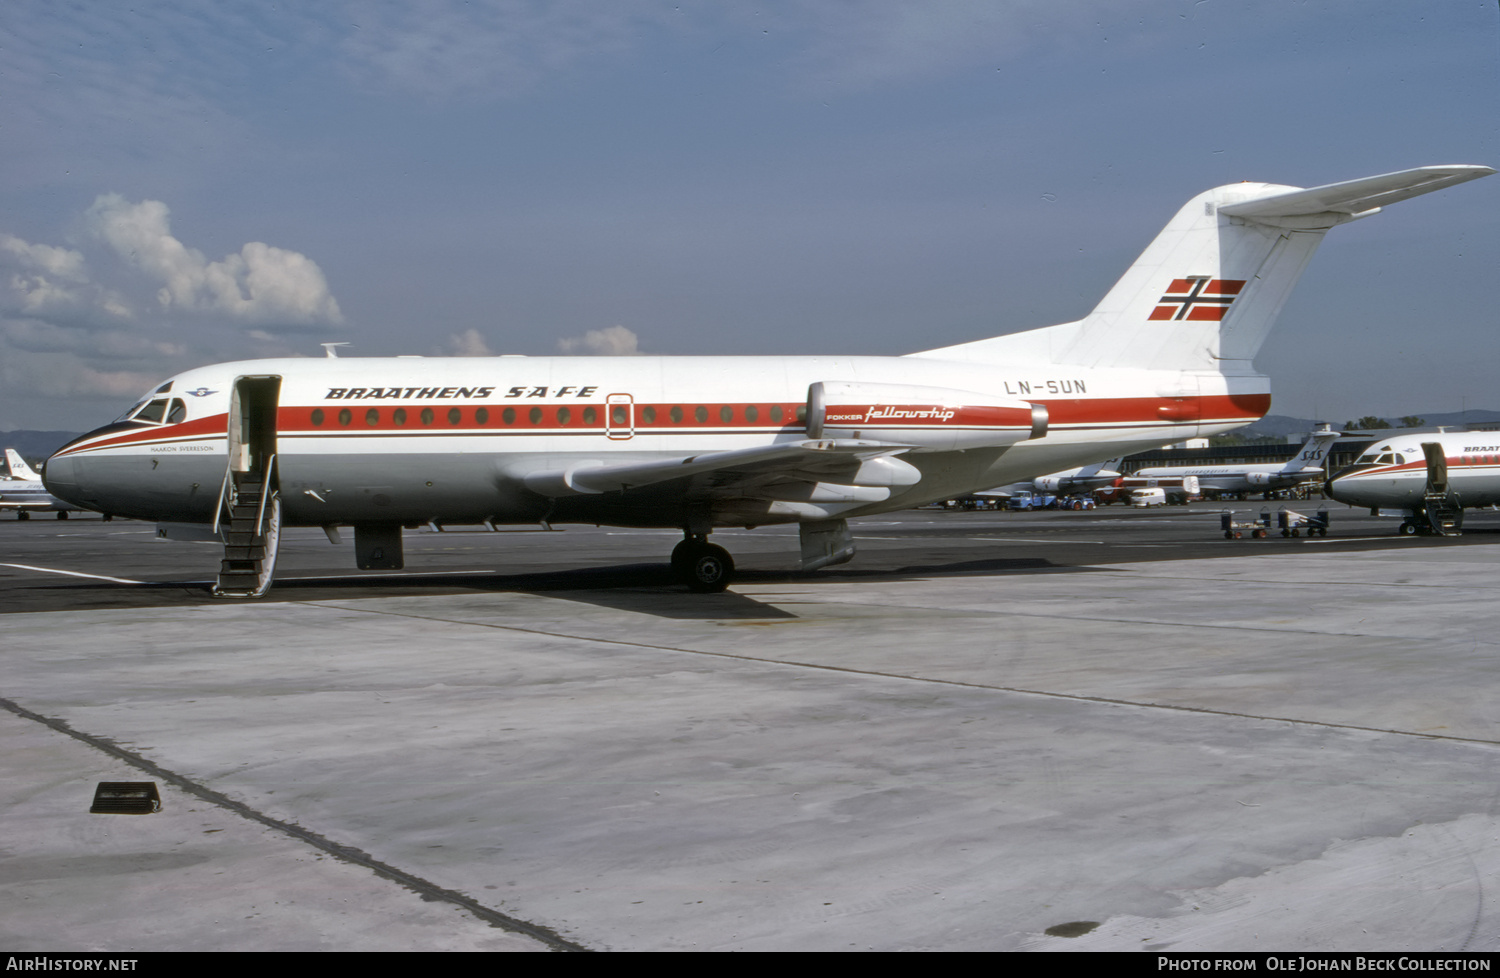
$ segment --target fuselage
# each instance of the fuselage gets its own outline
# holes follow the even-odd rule
[[[1241,492],[1283,488],[1324,477],[1324,470],[1319,467],[1307,467],[1292,470],[1250,463],[1244,464],[1142,468],[1132,474],[1139,478],[1178,478],[1191,476],[1197,479],[1200,489],[1222,492]]]
[[[9,479],[0,481],[0,510],[13,509],[19,512],[56,512],[63,513],[79,509],[48,492],[43,482],[31,480]]]
[[[1428,483],[1428,464],[1422,447],[1424,443],[1438,443],[1446,463],[1447,488],[1456,503],[1463,508],[1500,505],[1500,432],[1456,432],[1437,434],[1414,434],[1376,442],[1351,466],[1335,474],[1328,482],[1328,493],[1332,498],[1351,505],[1414,511],[1422,506]]]
[[[275,391],[258,436],[272,450],[287,525],[566,521],[643,526],[682,526],[692,493],[668,482],[641,491],[550,495],[526,486],[528,474],[574,466],[678,459],[807,440],[810,384],[917,385],[1043,409],[1044,433],[986,445],[984,412],[961,407],[903,422],[906,436],[921,426],[922,444],[902,443],[900,458],[921,471],[921,481],[895,489],[885,499],[828,506],[776,504],[775,490],[749,491],[734,499],[713,498],[711,516],[716,525],[751,525],[885,512],[1046,473],[1169,441],[1232,430],[1263,416],[1271,401],[1264,377],[1133,369],[991,364],[917,357],[557,357],[399,358],[246,360],[189,370],[162,384],[121,419],[70,442],[48,461],[43,477],[53,494],[87,508],[148,520],[212,523],[230,462],[235,410],[230,397],[239,378],[266,378]],[[827,417],[845,436],[879,443],[899,410],[861,402],[857,407],[829,405]]]

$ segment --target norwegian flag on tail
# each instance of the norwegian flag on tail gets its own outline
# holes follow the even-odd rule
[[[1175,279],[1148,318],[1154,320],[1221,321],[1231,304],[1246,284],[1246,280],[1228,280],[1196,277],[1192,278]]]

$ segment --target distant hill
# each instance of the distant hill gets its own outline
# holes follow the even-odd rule
[[[1343,430],[1350,418],[1305,419],[1279,415],[1269,415],[1254,424],[1235,432],[1247,437],[1268,436],[1281,437],[1309,432],[1323,421],[1328,421],[1336,430]],[[1459,428],[1469,425],[1479,425],[1500,424],[1500,411],[1480,410],[1476,409],[1463,412],[1453,412],[1438,414],[1419,414],[1425,421],[1424,427],[1445,426]],[[1401,426],[1399,417],[1383,418],[1394,428]]]

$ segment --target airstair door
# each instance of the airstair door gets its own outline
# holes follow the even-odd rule
[[[278,548],[281,514],[277,465],[277,415],[281,377],[270,376],[236,378],[228,418],[228,469],[220,505],[219,526],[226,547],[214,593],[221,596],[260,597],[270,586]]]
[[[1463,511],[1456,496],[1452,491],[1449,483],[1444,446],[1438,442],[1423,442],[1422,447],[1426,459],[1427,477],[1424,495],[1423,510],[1430,528],[1434,534],[1442,536],[1455,536],[1461,533]]]

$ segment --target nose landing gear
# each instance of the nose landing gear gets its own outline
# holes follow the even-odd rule
[[[690,535],[674,548],[671,557],[671,565],[674,579],[687,585],[691,591],[698,593],[713,593],[725,590],[733,577],[734,569],[733,559],[724,548],[708,543],[705,537]]]

